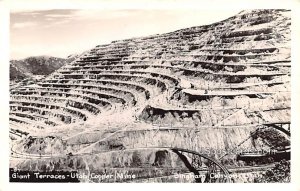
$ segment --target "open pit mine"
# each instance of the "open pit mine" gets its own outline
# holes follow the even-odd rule
[[[290,182],[290,148],[291,52],[290,47],[291,19],[289,10],[262,9],[264,10],[247,10],[225,20],[208,25],[191,27],[163,34],[114,41],[109,44],[99,45],[83,53],[74,61],[65,65],[34,84],[24,85],[10,89],[10,113],[9,117],[10,155],[10,181],[35,182],[184,182],[206,183],[227,182]]]

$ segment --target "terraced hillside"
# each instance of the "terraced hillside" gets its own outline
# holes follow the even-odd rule
[[[129,176],[106,179],[79,177],[80,181],[97,182],[225,182],[256,182],[255,176],[264,176],[265,171],[273,168],[275,163],[282,159],[289,160],[290,132],[290,71],[291,67],[290,42],[290,10],[253,10],[241,12],[237,15],[214,24],[183,29],[168,33],[139,38],[114,41],[110,44],[100,45],[86,52],[75,61],[62,67],[36,84],[21,87],[11,90],[10,111],[11,167],[21,170],[42,171],[75,171],[89,175],[93,173],[106,174],[118,172]],[[231,178],[212,178],[208,175],[213,173],[231,174]],[[187,178],[179,175],[186,174],[200,175],[204,178]],[[248,172],[254,176],[244,178],[234,177]]]

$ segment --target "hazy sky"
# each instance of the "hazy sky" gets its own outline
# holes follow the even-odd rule
[[[11,12],[10,19],[10,49],[11,59],[19,59],[31,56],[45,55],[61,57],[65,57],[74,53],[79,53],[92,48],[97,45],[111,42],[113,40],[117,40],[141,36],[145,36],[153,34],[159,34],[176,30],[183,28],[208,24],[222,20],[234,15],[242,10],[239,10],[191,10],[143,10],[139,9],[133,10],[71,10],[58,9],[54,10],[48,10]]]

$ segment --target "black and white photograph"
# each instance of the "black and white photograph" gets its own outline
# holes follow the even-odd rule
[[[9,59],[8,142],[8,166],[6,170],[9,184],[28,183],[101,183],[148,183],[291,183],[292,130],[295,126],[292,122],[291,116],[298,118],[292,112],[292,64],[299,64],[292,61],[292,16],[293,10],[284,8],[253,8],[201,9],[196,7],[192,9],[169,8],[159,9],[126,8],[104,9],[68,8],[54,9],[44,8],[9,10]]]
[[[106,36],[113,37],[112,33],[130,36],[142,23],[153,20],[152,24],[163,25],[159,30],[168,30],[168,25],[180,24],[176,18],[185,15],[185,11],[118,10],[105,12],[94,10],[49,10],[11,13],[11,56],[17,58],[10,61],[10,101],[9,130],[11,142],[10,165],[10,181],[33,182],[47,181],[111,182],[290,182],[290,73],[291,63],[290,44],[290,10],[268,9],[258,10],[242,10],[231,16],[210,24],[191,26],[163,33],[122,39],[100,44],[86,51],[70,53],[66,58],[63,49],[72,50],[73,43],[63,44],[57,43],[77,40],[74,44],[81,46]],[[34,52],[40,55],[44,50],[61,57],[29,55]],[[203,11],[189,15],[193,17],[207,17]],[[137,32],[141,33],[148,28],[159,29],[149,25]],[[122,26],[127,27],[123,33]],[[43,49],[37,48],[43,44]],[[81,24],[85,30],[80,29]]]

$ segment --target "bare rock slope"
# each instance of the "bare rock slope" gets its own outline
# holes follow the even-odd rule
[[[109,44],[99,45],[83,54],[75,61],[65,65],[31,87],[20,87],[11,91],[10,112],[10,124],[12,143],[12,155],[11,166],[26,169],[30,168],[46,170],[74,170],[103,173],[108,168],[110,172],[116,169],[120,172],[129,172],[139,174],[142,178],[135,181],[176,181],[172,175],[175,171],[200,173],[193,167],[194,155],[187,154],[183,157],[182,151],[167,148],[182,148],[201,153],[213,158],[204,160],[199,169],[212,169],[211,162],[218,166],[218,161],[236,173],[247,171],[246,165],[253,172],[251,165],[266,165],[255,173],[262,171],[281,157],[286,158],[281,152],[289,146],[290,100],[290,70],[291,66],[290,43],[290,10],[248,10],[224,20],[210,25],[192,27],[158,35],[114,41]],[[253,160],[247,151],[275,149],[277,154],[264,157]],[[14,157],[32,159],[26,161],[14,160]],[[118,179],[106,181],[133,181],[129,178],[122,180]],[[154,172],[152,167],[164,169]],[[185,182],[192,182],[195,180],[179,180]],[[155,179],[164,175],[168,178]],[[89,179],[88,181],[99,182],[99,180]],[[256,181],[239,179],[238,181]],[[267,133],[274,135],[268,138]]]

